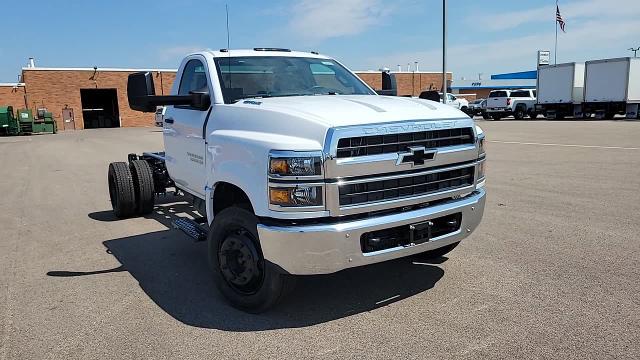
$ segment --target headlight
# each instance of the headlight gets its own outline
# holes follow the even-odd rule
[[[485,177],[486,161],[483,161],[479,163],[478,168],[478,178],[479,180],[483,180]]]
[[[299,156],[292,152],[281,153],[277,152],[273,152],[270,156],[269,163],[269,174],[273,176],[318,176],[322,174],[322,163],[320,154],[307,156],[308,153]]]
[[[478,145],[479,152],[478,155],[479,159],[485,155],[485,136],[483,131],[480,127],[476,125],[476,129]]]
[[[307,186],[299,185],[301,186],[285,187],[275,187],[273,186],[269,187],[269,192],[270,204],[285,207],[310,206],[319,206],[323,205],[322,192],[322,187],[318,186]]]

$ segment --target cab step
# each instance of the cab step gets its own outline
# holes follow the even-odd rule
[[[197,242],[201,241],[205,241],[207,239],[208,231],[201,225],[207,222],[205,216],[200,218],[192,219],[184,218],[180,218],[172,221],[172,226],[176,229],[178,229],[182,231]]]

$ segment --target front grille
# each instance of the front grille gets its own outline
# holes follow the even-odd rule
[[[340,205],[355,205],[402,198],[422,195],[451,190],[468,186],[473,185],[474,177],[474,166],[464,168],[444,171],[424,175],[420,175],[383,180],[379,180],[354,184],[347,184],[339,186],[339,201]]]
[[[459,145],[474,144],[473,128],[457,128],[455,129],[445,129],[395,134],[366,136],[343,138],[339,140],[337,148],[337,158],[342,158],[382,154],[399,152],[404,151],[411,146],[423,146],[426,148],[434,148]]]

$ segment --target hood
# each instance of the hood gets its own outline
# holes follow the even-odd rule
[[[466,114],[450,106],[427,100],[416,98],[369,95],[320,95],[316,96],[305,96],[261,98],[242,100],[231,106],[279,112],[287,115],[305,118],[329,127],[336,127],[407,120],[439,120],[469,118]]]

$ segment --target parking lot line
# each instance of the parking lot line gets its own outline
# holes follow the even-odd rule
[[[546,143],[525,142],[509,141],[504,141],[492,140],[491,143],[511,144],[524,145],[552,146],[565,147],[588,148],[604,149],[627,150],[640,150],[640,148],[632,147],[607,146],[591,145],[564,144]]]

